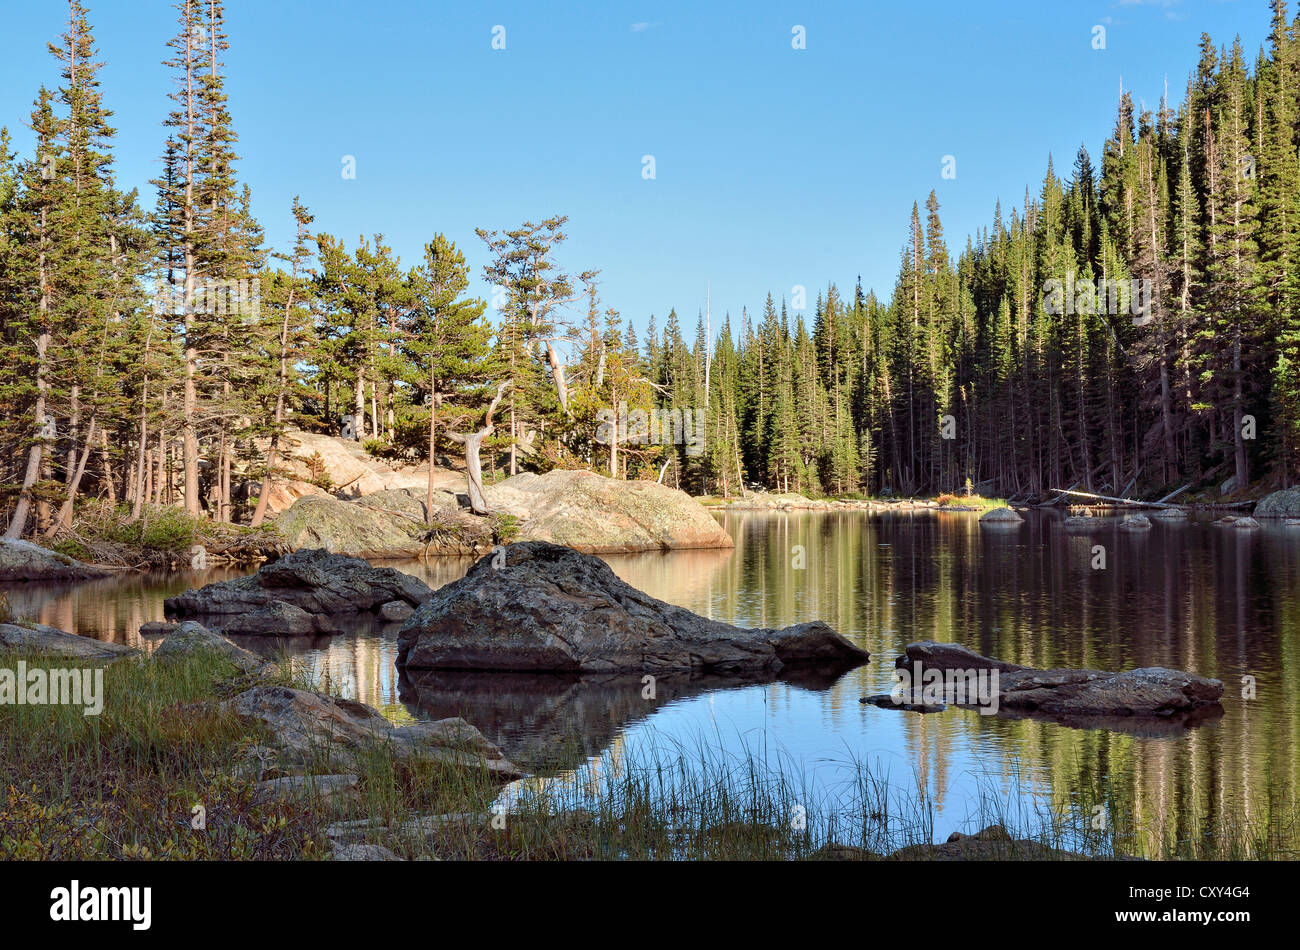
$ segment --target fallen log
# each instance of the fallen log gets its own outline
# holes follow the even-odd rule
[[[1128,507],[1179,508],[1183,506],[1164,503],[1163,501],[1151,502],[1112,496],[1108,496],[1068,489],[1059,489],[1053,488],[1048,490],[1061,494],[1089,498],[1108,502],[1118,505]]]

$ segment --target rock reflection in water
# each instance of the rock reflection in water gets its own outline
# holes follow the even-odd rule
[[[813,668],[783,671],[782,675],[709,675],[667,674],[654,677],[651,683],[634,674],[586,675],[495,673],[447,671],[410,671],[399,674],[399,697],[418,718],[437,719],[459,716],[474,724],[513,761],[534,773],[572,770],[606,751],[619,733],[667,705],[714,691],[780,682],[809,691],[825,691],[844,675],[844,670]]]

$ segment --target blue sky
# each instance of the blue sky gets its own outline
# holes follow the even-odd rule
[[[601,269],[603,303],[641,327],[676,306],[689,339],[711,281],[714,320],[806,286],[810,316],[817,291],[833,279],[848,294],[857,276],[886,299],[892,290],[912,204],[936,189],[950,249],[959,252],[968,233],[988,223],[998,197],[1006,212],[1022,203],[1026,183],[1036,192],[1050,151],[1065,172],[1082,142],[1099,162],[1121,84],[1154,109],[1167,77],[1172,100],[1180,99],[1203,30],[1222,46],[1240,33],[1250,61],[1270,28],[1267,0],[1128,0],[1094,3],[1035,0],[850,3],[845,2],[455,3],[424,0],[229,0],[228,96],[240,141],[240,177],[252,187],[255,211],[277,250],[291,242],[290,200],[297,193],[316,215],[316,227],[347,239],[380,231],[407,263],[415,263],[423,243],[439,230],[461,245],[478,275],[487,256],[474,228],[504,229],[559,213],[570,216],[562,262],[574,270]],[[107,103],[115,112],[119,179],[145,193],[158,167],[170,79],[161,62],[176,21],[169,0],[87,0],[98,41]],[[32,142],[25,124],[39,84],[57,85],[56,65],[44,47],[60,33],[67,9],[60,0],[0,0],[0,117],[25,152]],[[792,49],[793,27],[805,27],[806,49]],[[491,48],[496,25],[505,26],[505,50]],[[348,154],[357,160],[354,181],[340,174]],[[1095,26],[1105,27],[1105,50],[1092,48]],[[642,178],[645,155],[654,155],[655,179]],[[947,155],[955,157],[955,179],[941,177]],[[487,299],[491,290],[476,277],[475,292]]]

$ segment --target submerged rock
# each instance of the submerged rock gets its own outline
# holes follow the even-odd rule
[[[7,650],[37,653],[61,659],[102,659],[113,660],[140,654],[139,650],[122,645],[98,640],[65,632],[55,628],[33,623],[0,623],[0,653]]]
[[[433,594],[430,588],[420,580],[391,568],[376,568],[362,560],[318,550],[298,551],[263,567],[253,575],[215,583],[165,600],[165,612],[174,616],[211,618],[224,632],[269,635],[292,635],[337,632],[333,615],[369,612],[397,600],[415,607]]]
[[[464,768],[485,768],[496,780],[511,781],[525,774],[470,724],[458,718],[395,727],[375,709],[362,703],[282,686],[257,686],[220,704],[243,721],[261,724],[273,733],[281,764],[302,767],[332,764],[354,769],[367,749],[382,746],[399,758],[425,758]]]
[[[1013,525],[1021,523],[1024,519],[1014,510],[1008,507],[992,508],[980,517],[980,523],[986,525]]]
[[[1108,727],[1110,722],[1127,717],[1181,718],[1189,725],[1219,712],[1224,683],[1194,674],[1157,667],[1112,672],[1084,669],[1033,669],[986,657],[959,645],[930,642],[909,643],[895,665],[901,668],[975,671],[998,670],[998,714],[1043,716],[1068,725]]]
[[[1150,529],[1152,526],[1151,522],[1147,516],[1139,514],[1134,514],[1122,521],[1119,527],[1123,530],[1132,531],[1138,531]]]
[[[818,620],[781,629],[744,629],[708,619],[657,600],[621,581],[601,559],[545,541],[514,544],[477,562],[462,579],[440,589],[404,624],[398,639],[398,668],[604,673],[625,671],[643,674],[671,671],[726,672],[745,670],[780,670],[787,665],[819,663],[847,668],[865,663],[870,655]]]
[[[71,581],[84,580],[106,576],[110,572],[47,549],[29,541],[0,539],[0,582],[25,581]]]

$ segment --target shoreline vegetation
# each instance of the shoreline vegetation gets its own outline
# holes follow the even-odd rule
[[[255,528],[194,517],[175,506],[146,506],[140,518],[133,517],[127,507],[102,504],[79,506],[77,518],[47,545],[50,550],[84,563],[107,568],[142,570],[179,570],[221,566],[250,566],[320,543],[320,526],[298,544],[285,537],[274,518]],[[951,493],[930,497],[869,497],[859,494],[809,497],[795,493],[752,491],[741,497],[701,496],[691,499],[710,512],[781,511],[863,511],[878,512],[924,510],[973,513],[1011,507],[1052,509],[1094,515],[1153,507],[1142,500],[1080,499],[1058,494],[1059,504],[1011,505],[1006,499]],[[360,550],[340,552],[372,558],[460,556],[477,555],[520,538],[519,518],[499,511],[485,518],[457,519],[438,509],[432,521],[422,521],[423,507],[393,506],[391,492],[381,492],[374,510],[378,522],[404,522],[418,541],[391,553]],[[1262,503],[1265,499],[1221,501],[1204,497],[1166,508],[1189,511],[1237,510]],[[565,541],[583,551],[621,553],[619,543],[594,544],[580,534],[582,526]],[[337,500],[344,509],[353,504],[365,509],[367,496],[344,500],[332,495],[309,495],[310,506],[319,505],[322,498]],[[672,537],[654,546],[665,550],[697,545],[675,543]],[[1289,516],[1293,508],[1285,508],[1280,516]]]
[[[268,730],[232,715],[223,703],[257,684],[311,691],[321,687],[283,659],[252,673],[213,650],[177,656],[118,660],[105,668],[105,693],[116,698],[96,719],[64,706],[0,706],[0,858],[24,860],[531,860],[1062,860],[1101,859],[1263,860],[1292,858],[1300,817],[1294,803],[1272,802],[1248,821],[1224,816],[1203,820],[1204,835],[1176,840],[1126,822],[1132,811],[1087,789],[1029,813],[1010,814],[1003,779],[990,775],[975,807],[963,823],[970,831],[935,843],[936,805],[924,792],[905,793],[866,763],[846,762],[847,777],[835,799],[813,792],[796,764],[763,748],[721,759],[705,739],[637,752],[613,769],[571,772],[549,780],[529,777],[508,787],[485,766],[401,756],[383,742],[357,748],[346,776],[339,777],[325,748],[290,771],[278,766]],[[63,667],[89,666],[59,659]]]

